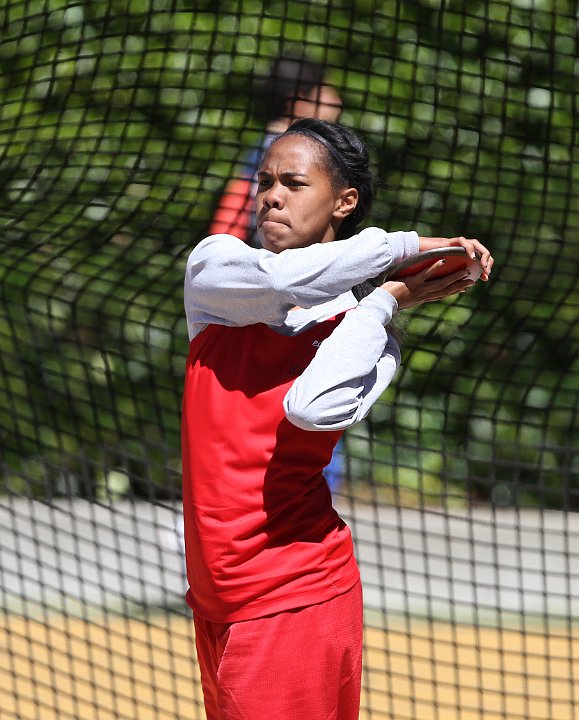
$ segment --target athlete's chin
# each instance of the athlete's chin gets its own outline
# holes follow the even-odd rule
[[[292,246],[291,238],[288,233],[279,227],[275,228],[264,228],[263,225],[260,232],[260,236],[262,247],[275,253],[279,253]]]
[[[281,253],[286,247],[283,243],[273,240],[262,238],[261,243],[263,248],[277,254]]]

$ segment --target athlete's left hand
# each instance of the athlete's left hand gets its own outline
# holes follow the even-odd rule
[[[475,253],[479,253],[482,270],[481,278],[484,282],[488,280],[494,263],[494,259],[489,250],[476,239],[468,239],[462,236],[453,238],[431,237],[419,237],[419,250],[420,252],[436,248],[444,247],[459,246],[464,247],[470,257],[476,257]]]

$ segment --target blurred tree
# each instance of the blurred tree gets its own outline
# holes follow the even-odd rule
[[[6,486],[42,495],[72,491],[89,497],[113,490],[108,479],[126,476],[139,493],[173,495],[179,485],[179,408],[186,342],[181,289],[186,254],[203,236],[220,192],[261,130],[248,103],[252,81],[283,48],[301,47],[326,66],[344,101],[343,123],[364,130],[382,180],[372,222],[390,228],[414,228],[425,234],[469,234],[490,245],[498,261],[493,282],[459,300],[417,310],[409,318],[402,373],[367,422],[349,434],[352,473],[436,501],[468,498],[577,508],[579,504],[579,456],[576,449],[579,378],[577,310],[579,299],[576,241],[579,220],[576,109],[576,15],[572,0],[464,2],[364,0],[350,2],[223,0],[218,3],[156,0],[7,0],[0,5],[0,243],[0,459]]]

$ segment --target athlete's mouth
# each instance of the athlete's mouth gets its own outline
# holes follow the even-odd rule
[[[277,217],[264,216],[261,220],[260,223],[260,228],[269,223],[272,224],[284,225],[288,226],[288,223],[282,219]]]

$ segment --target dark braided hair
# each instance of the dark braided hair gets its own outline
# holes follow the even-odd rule
[[[336,192],[347,187],[355,187],[358,192],[358,202],[355,210],[342,221],[336,239],[343,239],[354,235],[357,227],[365,220],[370,211],[374,197],[375,178],[370,168],[370,160],[368,148],[354,132],[339,124],[312,118],[297,120],[280,137],[292,134],[300,134],[316,140],[323,154],[333,187]]]

